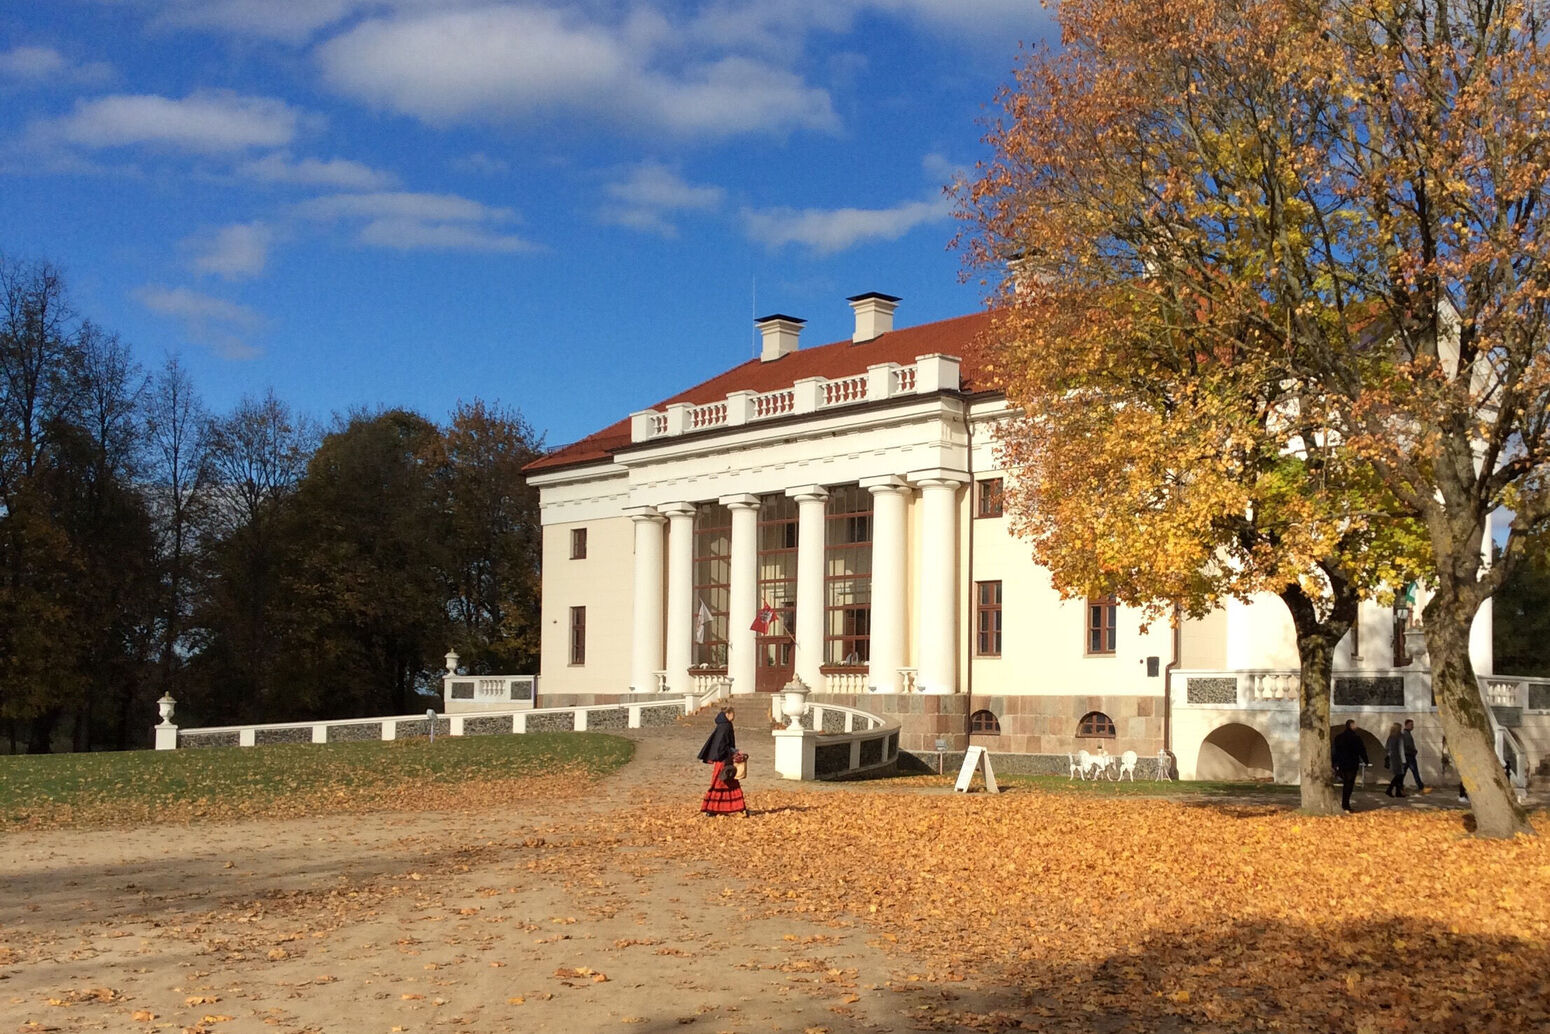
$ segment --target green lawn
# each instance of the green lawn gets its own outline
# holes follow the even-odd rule
[[[627,762],[635,749],[629,740],[600,733],[536,733],[514,736],[447,737],[401,741],[24,756],[0,756],[0,828],[214,818],[370,808],[455,806],[459,787],[541,780],[547,783],[606,775]]]

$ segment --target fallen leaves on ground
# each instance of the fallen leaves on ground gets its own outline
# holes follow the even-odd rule
[[[738,857],[750,911],[865,923],[883,934],[875,943],[931,962],[931,970],[905,979],[947,985],[965,977],[1016,989],[1026,1008],[1005,1016],[948,1008],[943,1015],[974,1029],[1093,1029],[1142,1031],[1191,1024],[1214,1030],[1437,1032],[1546,1029],[1550,1022],[1550,836],[1491,842],[1463,834],[1457,814],[1380,813],[1348,818],[1310,818],[1282,808],[1091,798],[1033,792],[1003,796],[772,792],[760,795],[754,821],[696,821],[681,807],[644,807],[631,822],[632,844],[665,858]]]

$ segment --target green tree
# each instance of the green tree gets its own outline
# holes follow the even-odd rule
[[[1550,677],[1550,562],[1543,557],[1518,565],[1512,576],[1505,580],[1494,599],[1493,656],[1496,673],[1526,676]]]
[[[521,468],[542,454],[543,443],[520,414],[478,400],[458,406],[444,435],[449,536],[446,573],[448,608],[452,622],[450,641],[470,670],[479,673],[518,673],[536,670],[540,646],[540,590],[541,530],[536,490],[527,484]]]
[[[205,542],[199,554],[200,593],[188,639],[195,650],[191,664],[187,716],[205,724],[278,719],[288,713],[290,688],[281,675],[282,625],[288,620],[281,596],[284,569],[291,549],[288,518],[299,483],[317,442],[314,425],[268,392],[262,399],[244,398],[229,415],[211,420],[204,430],[206,453],[203,496],[198,533]]]
[[[447,617],[440,573],[445,566],[447,527],[442,501],[445,477],[440,432],[432,422],[400,409],[376,414],[354,414],[324,439],[308,465],[287,524],[293,556],[285,586],[287,605],[286,657],[293,670],[292,686],[307,697],[292,700],[292,708],[328,716],[398,713],[419,709],[414,691],[444,651]]]
[[[146,512],[134,484],[139,398],[143,380],[121,341],[74,316],[59,271],[48,265],[0,261],[0,545],[0,714],[12,722],[13,750],[18,726],[25,728],[29,751],[50,751],[60,730],[67,730],[77,750],[103,742],[122,747],[135,739],[129,726],[143,700],[149,558]]]

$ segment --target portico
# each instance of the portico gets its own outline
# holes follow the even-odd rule
[[[811,483],[763,492],[722,495],[708,500],[677,500],[628,509],[634,527],[630,692],[687,692],[694,672],[724,672],[735,695],[776,688],[794,676],[821,693],[836,675],[848,680],[845,689],[896,693],[908,688],[930,693],[954,693],[958,682],[959,623],[956,558],[961,494],[969,479],[966,473],[938,468],[901,475],[875,475],[841,486]],[[705,514],[710,503],[730,511],[730,528],[724,546],[726,581],[695,571],[707,558],[696,554],[697,514]],[[780,508],[781,499],[795,504],[794,539],[778,518],[764,523],[767,534],[761,550],[761,515]],[[761,587],[782,586],[781,568],[793,571],[794,593],[761,599]],[[917,619],[918,636],[911,637],[907,603],[912,594],[922,602]],[[767,606],[776,614],[771,627],[756,631],[756,616]],[[910,534],[912,507],[920,530],[912,550]],[[784,561],[794,545],[794,564]]]

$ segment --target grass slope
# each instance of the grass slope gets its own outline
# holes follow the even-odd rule
[[[518,782],[532,794],[557,794],[618,769],[634,754],[630,740],[599,733],[535,733],[518,736],[441,737],[434,744],[424,739],[351,743],[0,757],[0,828],[108,824],[395,808],[417,809],[451,807],[468,798],[518,792]]]

